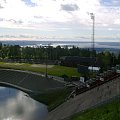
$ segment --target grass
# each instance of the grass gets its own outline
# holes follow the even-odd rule
[[[99,107],[92,109],[84,111],[86,112],[81,112],[74,115],[68,119],[65,120],[120,120],[120,99],[118,100],[114,100],[113,102],[109,103],[106,104]]]
[[[48,93],[34,96],[31,96],[36,100],[47,105],[48,107],[48,111],[50,111],[57,107],[58,106],[63,103],[70,93],[69,89],[65,88],[65,89],[53,91],[55,92],[52,91],[48,92]]]
[[[23,63],[10,63],[0,62],[0,67],[3,68],[14,69],[21,70],[25,70],[34,72],[43,73],[43,75],[46,71],[46,66],[44,65],[40,65],[40,64],[33,66],[33,64]],[[78,73],[76,68],[67,67],[56,65],[49,65],[47,70],[49,75],[60,76],[64,75],[65,74],[70,77],[73,76],[80,76],[80,74]]]
[[[53,68],[49,68],[48,71],[48,73],[56,76],[61,76],[65,74],[70,77],[73,76],[80,76],[80,74],[78,73],[76,68],[69,67],[59,66],[54,66]]]
[[[64,102],[64,100],[68,97],[70,93],[69,89],[65,88],[64,89],[60,89],[55,91],[56,90],[52,91],[49,91],[43,94],[31,96],[34,99],[38,101],[47,105],[48,106],[48,110],[50,111],[57,107],[59,105]],[[10,63],[0,62],[0,67],[3,68],[11,69],[22,70],[33,71],[31,72],[45,73],[46,69],[46,66],[45,65],[35,64],[19,63]],[[49,65],[48,68],[48,74],[58,76],[60,76],[66,73],[69,76],[74,75],[78,75],[76,69],[72,68],[71,68],[60,66]]]

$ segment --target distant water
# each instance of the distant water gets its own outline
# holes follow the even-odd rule
[[[33,41],[26,41],[28,40],[24,41],[26,40],[22,41],[17,41],[17,40],[15,41],[11,40],[13,41],[0,41],[1,42],[2,42],[2,44],[16,45],[25,46],[29,46],[33,47],[40,46],[46,46],[50,45],[55,47],[59,45],[63,47],[67,46],[69,47],[76,46],[82,48],[90,48],[92,47],[92,43],[90,42],[73,41],[57,41],[59,40],[53,41],[50,40],[46,41],[47,40],[43,41],[45,40],[41,41],[35,41],[37,40]],[[95,42],[95,48],[107,48],[120,49],[120,42]]]

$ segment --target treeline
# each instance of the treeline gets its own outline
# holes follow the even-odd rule
[[[46,58],[49,60],[58,60],[63,56],[77,56],[86,57],[90,57],[91,53],[92,52],[88,49],[81,49],[77,47],[73,47],[69,49],[68,49],[67,45],[65,48],[63,48],[60,46],[55,47],[55,48],[51,46],[48,46],[44,47],[46,46],[32,47],[21,47],[18,45],[2,45],[2,43],[0,43],[0,58],[3,59],[13,59],[11,60],[17,59],[15,60],[23,59],[30,60],[28,59],[38,60],[36,59],[42,60],[46,60]],[[96,52],[93,53],[96,54]]]
[[[92,51],[89,49],[83,49],[73,46],[72,48],[68,48],[67,46],[63,48],[59,46],[55,47],[50,46],[42,47],[44,46],[34,47],[21,47],[18,45],[2,45],[2,43],[0,43],[0,60],[3,61],[7,60],[14,61],[23,62],[27,62],[40,63],[46,61],[46,60],[51,61],[59,61],[61,57],[66,56],[72,56],[89,57],[93,56],[95,57],[102,61],[102,66],[109,66],[113,65],[120,64],[120,53],[117,55],[108,51],[106,51],[98,53],[96,51]]]

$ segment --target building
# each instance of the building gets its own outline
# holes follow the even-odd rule
[[[100,66],[100,63],[98,59],[94,57],[95,58],[91,57],[86,57],[72,56],[63,56],[65,57],[61,57],[60,60],[60,65],[70,67],[77,67],[78,65],[91,66]]]

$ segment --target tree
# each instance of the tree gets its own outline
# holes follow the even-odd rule
[[[119,52],[117,60],[117,64],[120,64],[120,54]]]
[[[8,57],[9,50],[9,46],[5,45],[3,45],[1,51],[1,58],[3,59],[7,59]]]
[[[0,51],[2,48],[2,43],[0,41]]]
[[[8,57],[11,59],[18,59],[18,61],[21,57],[21,55],[20,46],[18,45],[11,46],[13,45],[9,46],[8,50],[9,48],[8,53]]]
[[[114,66],[117,64],[117,58],[114,53],[111,53],[111,65]]]
[[[2,56],[2,43],[0,41],[0,59]]]
[[[106,51],[99,54],[99,56],[101,58],[99,58],[102,62],[101,66],[105,69],[109,69],[107,68],[111,67],[112,63],[111,59],[112,61],[112,56],[110,52],[108,51]]]

